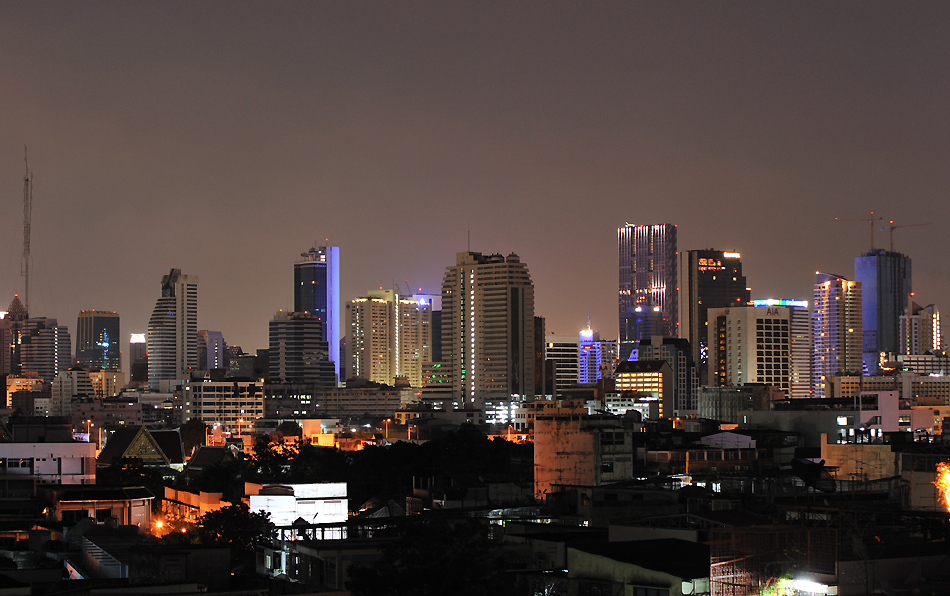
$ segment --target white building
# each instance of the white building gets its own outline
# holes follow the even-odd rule
[[[419,296],[407,297],[390,290],[375,290],[368,292],[367,296],[355,299],[346,305],[347,361],[347,378],[359,378],[394,386],[396,378],[405,378],[413,388],[424,386],[423,364],[432,361],[432,300]]]
[[[154,390],[167,390],[187,380],[190,372],[198,369],[197,320],[198,277],[183,275],[180,269],[173,269],[162,280],[162,293],[155,306],[148,324],[147,344],[149,385]]]
[[[200,419],[210,425],[219,424],[235,434],[250,434],[253,420],[264,417],[264,390],[262,382],[252,381],[212,382],[187,382],[183,388],[182,422],[195,418]]]
[[[861,373],[863,369],[862,287],[860,282],[850,281],[839,276],[818,272],[814,292],[814,308],[812,312],[812,389],[814,397],[820,398],[825,396],[825,383],[831,376],[843,373]]]
[[[96,444],[87,442],[56,443],[16,442],[0,442],[0,476],[9,475],[35,476],[37,483],[46,484],[95,484],[96,464]]]
[[[51,385],[50,416],[69,416],[72,412],[72,402],[79,399],[96,397],[96,393],[87,369],[75,367],[71,369],[58,372],[54,378]]]
[[[272,522],[277,526],[290,526],[299,518],[310,524],[320,524],[341,523],[347,521],[348,515],[347,484],[343,482],[326,483],[265,485],[246,483],[245,488],[251,512],[264,511],[270,514]]]

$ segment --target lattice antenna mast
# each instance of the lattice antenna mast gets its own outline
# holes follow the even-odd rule
[[[24,306],[27,312],[29,312],[30,285],[30,278],[29,274],[30,266],[30,246],[31,224],[32,198],[32,176],[28,166],[27,149],[25,146],[24,151],[25,169],[23,199],[24,218],[23,229],[23,252],[21,268],[21,274],[25,279]]]

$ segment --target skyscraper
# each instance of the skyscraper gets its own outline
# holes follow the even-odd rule
[[[943,352],[943,343],[939,312],[935,305],[922,306],[911,300],[909,306],[900,319],[900,342],[899,353],[905,355],[939,354]]]
[[[644,225],[626,224],[618,228],[619,270],[619,330],[621,359],[626,360],[636,340],[649,338],[655,335],[678,337],[677,272],[677,253],[676,226],[672,224]]]
[[[534,288],[526,265],[513,253],[505,257],[499,254],[485,255],[474,252],[457,253],[456,265],[446,268],[442,286],[442,343],[443,359],[452,374],[454,396],[461,407],[495,407],[533,397],[535,348],[534,341]]]
[[[119,316],[115,311],[84,310],[79,313],[76,331],[76,360],[80,366],[93,370],[109,370],[116,371],[121,368],[120,333]]]
[[[322,325],[312,313],[304,312],[281,312],[277,312],[269,324],[269,337],[268,364],[270,380],[275,383],[302,383],[323,387],[334,387],[336,383],[336,375],[334,365],[329,359],[329,350],[327,344],[322,338]]]
[[[5,320],[9,321],[11,335],[9,368],[11,373],[15,374],[19,374],[21,370],[21,342],[24,324],[29,317],[28,313],[18,295],[15,295],[4,318]]]
[[[804,300],[770,299],[753,300],[753,305],[757,307],[786,307],[789,311],[790,349],[789,357],[790,373],[788,397],[795,399],[812,397],[812,324],[808,301]]]
[[[431,315],[431,301],[421,297],[404,297],[391,290],[378,290],[368,292],[367,296],[355,299],[346,305],[347,354],[346,378],[360,378],[393,386],[397,378],[404,378],[414,387],[423,387],[423,362],[432,362],[431,340],[432,336]]]
[[[827,378],[843,373],[862,374],[862,287],[859,282],[851,281],[839,276],[818,272],[814,291],[814,304],[812,314],[812,377],[813,397],[824,398]]]
[[[577,385],[579,381],[579,337],[574,335],[567,335],[549,334],[544,337],[544,357],[545,361],[553,363],[554,369],[554,387],[558,396],[562,395],[561,391]]]
[[[707,352],[707,311],[711,308],[722,308],[747,305],[752,297],[743,275],[739,253],[705,249],[679,252],[678,281],[678,319],[680,326],[680,336],[688,340],[692,350],[692,358],[699,370],[701,384],[706,383],[709,377],[706,371]]]
[[[869,374],[879,373],[880,353],[898,353],[900,344],[899,323],[912,291],[912,274],[911,259],[900,253],[879,249],[873,249],[855,259],[855,280],[861,283],[862,297],[863,344],[864,362]]]
[[[190,372],[198,367],[197,324],[198,277],[183,275],[180,269],[172,269],[162,280],[162,293],[155,306],[148,325],[147,341],[148,367],[148,379],[151,389],[159,390],[161,382],[179,384],[188,378]]]
[[[329,343],[330,360],[335,363],[337,380],[343,380],[343,365],[340,355],[341,332],[340,273],[340,262],[339,247],[320,246],[301,254],[301,260],[296,263],[294,269],[294,312],[309,312],[315,316],[323,328],[322,338]]]
[[[43,317],[29,318],[23,324],[20,351],[22,373],[35,373],[47,383],[51,382],[59,371],[67,370],[71,367],[72,361],[71,339],[67,327],[58,325],[57,320]]]

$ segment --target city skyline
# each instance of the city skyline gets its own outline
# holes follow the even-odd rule
[[[7,305],[24,288],[21,273],[23,146],[28,145],[34,180],[30,313],[70,324],[82,309],[116,310],[122,318],[124,352],[130,333],[145,333],[157,279],[174,266],[202,278],[198,328],[217,330],[248,351],[265,347],[272,312],[293,308],[287,272],[302,248],[325,245],[341,247],[341,300],[353,299],[372,287],[402,285],[434,294],[454,253],[467,250],[518,254],[530,268],[536,291],[536,314],[545,317],[548,332],[573,335],[590,323],[607,340],[616,336],[616,228],[625,222],[677,224],[679,250],[715,249],[740,252],[753,298],[809,299],[816,269],[853,278],[853,259],[869,250],[869,227],[874,230],[874,248],[890,248],[886,225],[933,224],[893,232],[893,249],[914,259],[914,289],[919,302],[943,307],[950,294],[950,277],[939,250],[948,215],[944,102],[950,41],[942,34],[950,19],[947,6],[750,5],[660,7],[638,3],[549,7],[543,4],[419,5],[260,7],[248,4],[152,10],[147,7],[63,4],[0,6],[0,46],[9,58],[1,75],[0,192],[7,214],[0,231],[6,242],[0,267],[0,294]]]

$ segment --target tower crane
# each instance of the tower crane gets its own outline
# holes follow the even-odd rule
[[[898,228],[913,227],[931,225],[932,222],[911,224],[893,225],[895,221],[891,220],[889,222],[890,225],[884,226],[880,228],[881,231],[888,230],[890,238],[890,250],[892,253],[894,249],[893,242],[893,231]]]
[[[835,218],[836,221],[857,221],[868,222],[870,229],[870,250],[874,251],[874,221],[884,221],[884,217],[874,217],[874,213],[873,210],[868,218]]]

